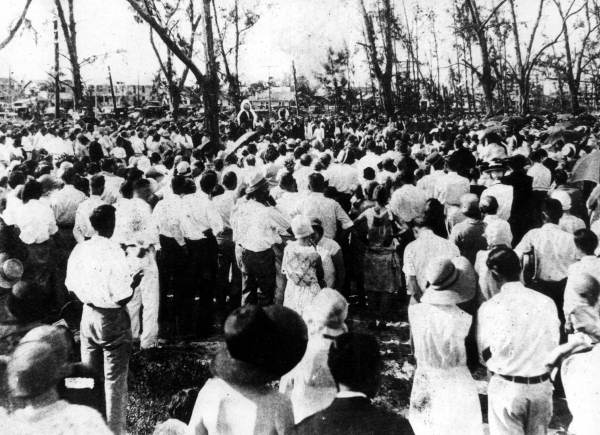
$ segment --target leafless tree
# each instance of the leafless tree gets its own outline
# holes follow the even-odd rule
[[[6,47],[12,40],[16,35],[19,30],[26,21],[26,16],[32,0],[26,0],[22,11],[17,20],[12,23],[9,27],[8,31],[8,35],[2,40],[0,40],[0,50]]]

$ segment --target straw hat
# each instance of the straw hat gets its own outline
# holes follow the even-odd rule
[[[313,234],[314,232],[310,219],[302,215],[297,215],[292,219],[291,224],[291,228],[294,235],[296,239],[304,238],[309,236]]]
[[[11,288],[20,280],[22,276],[24,271],[24,267],[21,261],[17,259],[13,258],[9,258],[8,254],[4,253],[0,253],[0,288],[4,288],[6,289]]]
[[[247,182],[248,186],[245,193],[252,193],[267,185],[268,183],[264,176],[263,176],[261,172],[257,171],[252,173]]]
[[[428,264],[425,274],[429,284],[421,301],[427,303],[441,305],[448,305],[457,304],[471,300],[475,296],[476,290],[476,276],[473,267],[467,258],[463,257],[457,257],[450,259],[443,257],[439,257],[434,259]]]

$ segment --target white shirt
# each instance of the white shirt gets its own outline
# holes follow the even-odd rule
[[[445,176],[445,172],[442,170],[433,170],[430,174],[426,175],[416,182],[416,186],[422,190],[423,190],[427,199],[431,198],[435,198],[435,187],[441,177]]]
[[[478,312],[477,339],[480,354],[488,347],[492,354],[486,363],[488,370],[502,375],[531,377],[546,374],[547,370],[545,364],[549,354],[558,345],[560,324],[556,308],[552,300],[540,293],[526,287],[521,282],[511,282],[503,285],[499,294],[482,304]]]
[[[20,230],[20,239],[27,244],[36,244],[46,242],[58,230],[54,214],[49,205],[39,200],[29,200],[28,202],[16,208],[13,215],[14,224],[18,226]]]
[[[71,254],[68,261],[65,285],[71,291],[84,303],[89,303],[101,308],[119,308],[118,301],[128,298],[132,293],[130,271],[124,251],[116,241],[95,234],[92,238],[76,245]]]
[[[333,164],[328,168],[329,182],[329,186],[336,189],[339,193],[352,193],[359,184],[359,175],[357,169],[347,164]]]
[[[509,247],[512,243],[513,237],[512,231],[510,225],[506,220],[501,218],[497,215],[486,215],[483,220],[487,227],[494,226],[497,231],[502,234],[498,236],[500,240],[507,240]]]
[[[216,207],[209,197],[203,191],[197,191],[196,193],[184,196],[182,200],[182,208],[183,214],[181,218],[181,230],[184,237],[193,240],[198,240],[206,238],[204,232],[210,229],[215,236],[222,231],[224,227],[222,219]]]
[[[108,435],[112,434],[99,412],[87,406],[77,405],[71,404],[63,400],[59,400],[51,404],[38,408],[29,406],[15,411],[10,417],[9,424],[16,429],[15,433],[22,435],[66,435],[81,434]],[[4,427],[4,430],[11,429]]]
[[[411,184],[405,184],[395,191],[392,194],[388,208],[403,222],[408,223],[418,217],[423,215],[427,198],[422,190]]]
[[[303,195],[297,192],[293,192],[283,191],[282,195],[279,195],[276,201],[278,209],[285,214],[287,218],[291,220],[296,215],[299,213],[298,204],[303,199]]]
[[[328,288],[335,288],[336,271],[335,266],[332,258],[341,251],[340,245],[335,241],[323,236],[316,246],[317,251],[321,257],[324,275],[324,280]]]
[[[417,239],[408,244],[404,252],[403,271],[407,277],[412,276],[416,277],[417,282],[421,290],[424,291],[427,284],[427,280],[425,276],[426,267],[432,258],[439,257],[453,258],[461,255],[457,246],[453,243],[445,239],[434,234],[430,229],[422,228]]]
[[[120,190],[121,186],[125,181],[124,179],[113,174],[106,172],[101,172],[100,175],[103,175],[105,179],[105,185],[103,193],[101,197],[107,204],[113,204],[121,197]]]
[[[116,221],[114,233],[112,239],[121,244],[130,245],[136,245],[144,247],[151,245],[158,246],[158,230],[152,217],[152,213],[150,205],[140,198],[133,198],[131,199],[121,198],[114,204]]]
[[[551,171],[541,163],[538,162],[533,164],[527,172],[527,174],[533,178],[532,185],[532,190],[545,191],[549,191],[552,181]]]
[[[468,179],[459,175],[454,172],[450,172],[442,176],[441,176],[436,180],[434,188],[434,197],[438,199],[443,205],[460,205],[460,198],[465,194],[470,192],[470,184]]]
[[[334,239],[336,235],[338,221],[343,229],[347,229],[353,226],[353,222],[338,202],[330,198],[325,197],[323,193],[315,192],[311,192],[303,196],[298,204],[297,209],[299,213],[311,219],[316,218],[320,219],[324,232],[324,236]]]
[[[281,242],[280,234],[285,234],[290,225],[288,220],[281,211],[274,207],[268,207],[254,200],[239,199],[231,216],[231,222],[233,233],[233,240],[244,248],[254,252],[261,252],[270,249],[273,245]]]
[[[494,197],[497,201],[498,205],[497,216],[506,221],[510,218],[511,214],[514,194],[513,186],[502,184],[499,182],[490,186],[482,192],[481,196],[482,198],[488,196]]]
[[[590,275],[600,282],[600,258],[592,255],[585,255],[577,262],[569,266],[567,281],[564,294],[564,302],[563,307],[566,318],[578,304],[581,299],[577,294],[573,288],[573,278],[584,273],[586,273]]]
[[[574,234],[577,230],[586,228],[585,222],[580,218],[571,214],[563,213],[563,214],[559,221],[559,226],[562,230],[571,234]]]
[[[79,204],[75,216],[75,222],[73,232],[75,239],[79,242],[81,242],[95,234],[95,231],[90,222],[90,217],[94,210],[101,205],[106,204],[102,200],[100,196],[92,195],[89,198]]]
[[[537,269],[537,278],[546,281],[560,281],[567,277],[568,267],[572,264],[577,261],[580,255],[574,243],[573,235],[561,230],[556,224],[546,223],[540,228],[533,229],[528,232],[514,250],[521,257],[528,252],[534,251]]]
[[[153,219],[157,226],[159,234],[168,237],[175,239],[180,246],[184,246],[185,242],[181,227],[181,223],[183,200],[179,195],[169,194],[157,203],[152,213]]]
[[[67,184],[61,189],[52,193],[50,199],[51,207],[55,215],[56,219],[58,225],[72,225],[75,221],[75,216],[79,205],[87,199],[87,196],[82,192],[71,185]]]
[[[212,201],[214,205],[219,213],[223,222],[225,228],[231,228],[231,224],[230,219],[238,197],[238,192],[235,190],[226,190],[224,193],[213,198]]]
[[[302,166],[302,165],[294,171],[293,176],[296,181],[298,192],[309,192],[309,177],[315,170],[309,166]]]

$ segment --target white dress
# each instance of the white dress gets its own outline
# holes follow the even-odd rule
[[[317,269],[320,262],[320,255],[314,247],[301,245],[298,242],[292,241],[285,246],[282,262],[281,272],[286,275],[287,279],[283,305],[294,310],[302,316],[305,310],[312,302],[312,300],[321,289],[317,275]]]
[[[433,305],[421,303],[409,306],[409,320],[413,337],[417,367],[414,378],[410,402],[409,420],[416,435],[483,434],[482,415],[476,385],[466,365],[465,339],[468,334],[473,318],[455,305]]]

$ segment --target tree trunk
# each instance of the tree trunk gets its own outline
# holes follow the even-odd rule
[[[59,17],[65,41],[67,46],[72,73],[73,87],[73,109],[76,110],[80,108],[83,98],[83,87],[77,48],[77,36],[76,25],[74,17],[74,0],[68,0],[68,6],[69,20],[68,23],[62,5],[61,0],[55,0],[55,4],[57,9],[57,13]]]
[[[569,88],[571,104],[571,110],[573,114],[578,114],[580,110],[579,97],[579,85],[574,82],[569,82]]]
[[[199,83],[203,88],[203,96],[205,112],[205,126],[209,134],[214,149],[217,149],[219,142],[219,82],[217,74],[217,64],[215,56],[211,11],[211,0],[203,0],[204,11],[205,41],[207,69],[207,73],[205,79],[205,83]]]
[[[228,92],[229,98],[234,107],[236,111],[240,111],[241,101],[241,92],[239,80],[237,76],[231,75],[227,77],[228,85]]]
[[[384,109],[386,113],[386,115],[390,116],[394,115],[394,100],[393,96],[392,81],[390,76],[384,75],[379,80],[380,84],[383,102]]]

